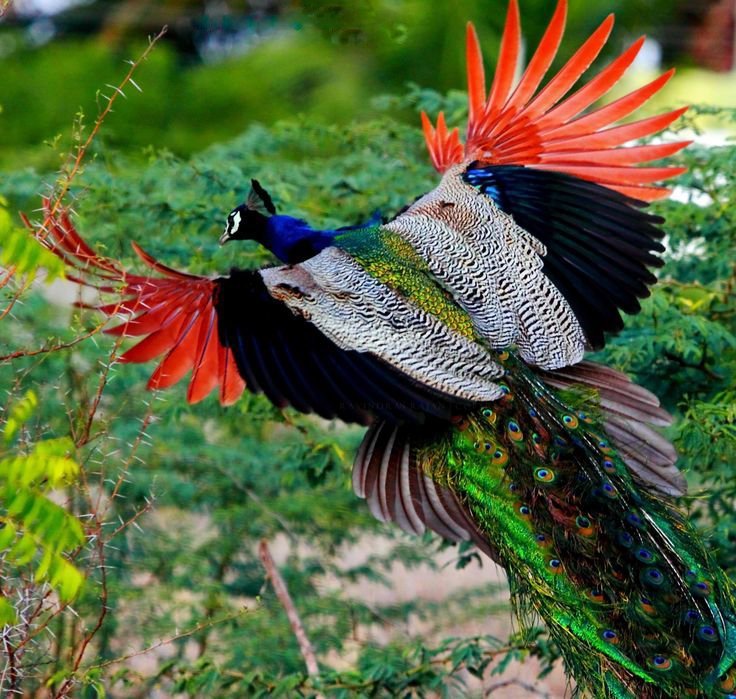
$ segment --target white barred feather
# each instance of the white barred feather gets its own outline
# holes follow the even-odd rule
[[[425,312],[398,293],[371,276],[347,253],[333,247],[296,266],[286,266],[262,270],[261,275],[272,296],[286,304],[292,311],[308,320],[341,348],[374,354],[416,380],[445,393],[466,400],[484,402],[495,400],[503,394],[495,381],[504,372],[484,347],[449,328],[433,315]]]
[[[567,301],[542,270],[546,248],[542,243],[521,228],[487,196],[461,180],[461,167],[455,166],[447,171],[438,187],[419,199],[385,227],[406,239],[427,262],[432,272],[471,317],[479,333],[493,348],[502,349],[516,344],[524,361],[545,369],[553,369],[576,363],[582,359],[585,346],[584,333]]]

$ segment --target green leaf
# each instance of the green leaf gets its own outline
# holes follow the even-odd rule
[[[40,245],[28,230],[13,225],[11,217],[7,209],[7,200],[0,195],[0,267],[14,268],[17,275],[26,275],[33,278],[40,267],[47,270],[47,281],[51,281],[64,273],[64,264],[60,259]]]
[[[11,441],[17,432],[29,419],[33,414],[38,403],[37,395],[33,389],[29,389],[25,394],[22,399],[12,404],[5,422],[3,431],[6,444]],[[2,215],[0,208],[0,219]]]
[[[0,595],[0,627],[17,623],[17,618],[15,610],[11,603],[5,597]]]

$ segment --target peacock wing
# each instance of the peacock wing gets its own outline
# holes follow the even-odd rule
[[[446,418],[460,407],[497,397],[499,389],[492,381],[502,370],[489,362],[485,350],[425,314],[365,273],[343,252],[305,266],[289,266],[257,271],[233,270],[228,277],[209,278],[180,272],[160,263],[134,244],[135,251],[151,272],[147,275],[130,274],[114,261],[97,255],[79,234],[65,211],[55,215],[48,211],[49,226],[37,239],[68,264],[70,278],[114,299],[95,307],[107,315],[124,318],[123,323],[105,331],[118,336],[143,338],[119,357],[122,362],[159,361],[147,385],[151,389],[169,387],[191,372],[186,399],[196,403],[218,387],[222,404],[236,402],[244,389],[263,393],[277,406],[291,405],[299,410],[366,424],[376,416],[395,422],[422,422],[427,415]],[[439,363],[433,362],[437,346],[441,351]],[[455,361],[468,350],[468,362]]]
[[[497,560],[497,555],[488,537],[481,530],[463,501],[449,485],[439,483],[426,473],[422,463],[420,448],[427,437],[408,426],[398,426],[376,421],[366,433],[354,461],[352,480],[355,494],[365,499],[373,516],[381,522],[395,522],[404,532],[420,536],[428,529],[453,542],[471,541],[492,559]]]
[[[648,286],[657,280],[649,268],[662,266],[656,253],[662,252],[660,219],[641,210],[648,202],[668,196],[670,190],[658,183],[682,173],[683,168],[644,164],[669,156],[686,146],[688,142],[644,144],[630,142],[654,135],[667,127],[686,110],[680,109],[619,125],[669,82],[671,70],[649,83],[604,106],[590,109],[617,84],[643,47],[643,36],[582,86],[578,82],[602,50],[612,30],[614,19],[611,14],[558,72],[541,86],[554,60],[563,37],[567,10],[567,0],[559,0],[548,28],[523,73],[520,64],[521,29],[517,1],[511,0],[493,84],[487,94],[482,54],[474,28],[468,24],[467,47],[469,117],[465,144],[461,144],[457,129],[449,131],[441,114],[436,129],[423,114],[425,137],[435,168],[487,195],[509,217],[508,229],[522,229],[539,241],[542,272],[563,297],[583,331],[589,347],[598,348],[604,345],[604,333],[622,329],[621,312],[638,313],[640,299],[649,295]],[[574,363],[574,354],[558,347],[561,360]],[[531,351],[528,362],[551,368],[537,361],[537,353]],[[478,224],[488,215],[476,204]],[[534,276],[532,265],[525,265],[526,274]],[[556,295],[545,291],[545,295],[557,301]],[[534,322],[545,321],[540,312]],[[511,236],[513,245],[519,233]]]

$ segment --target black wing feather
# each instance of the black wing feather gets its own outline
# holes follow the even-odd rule
[[[291,405],[305,412],[314,412],[326,418],[337,417],[346,421],[366,424],[376,417],[395,423],[420,423],[433,418],[446,419],[473,403],[446,395],[417,382],[371,354],[341,349],[306,320],[294,314],[282,303],[270,295],[259,273],[255,271],[232,270],[230,277],[218,279],[215,298],[220,342],[233,351],[239,372],[252,392],[262,392],[277,406]]]

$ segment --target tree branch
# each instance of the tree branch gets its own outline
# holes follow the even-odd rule
[[[271,555],[267,540],[262,538],[259,547],[259,555],[268,577],[280,602],[286,613],[293,632],[296,638],[307,669],[308,676],[314,677],[319,675],[319,668],[313,647],[307,636],[296,609],[283,579],[279,572]]]

